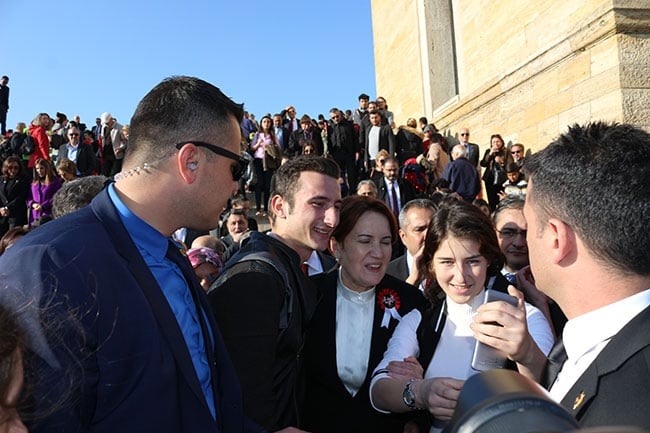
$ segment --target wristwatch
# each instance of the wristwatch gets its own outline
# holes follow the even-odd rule
[[[417,410],[421,408],[418,408],[415,404],[415,396],[412,387],[413,384],[416,379],[410,379],[407,383],[403,392],[403,400],[406,406],[413,410]]]

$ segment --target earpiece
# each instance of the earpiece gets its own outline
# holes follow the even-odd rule
[[[191,162],[188,164],[188,168],[192,171],[196,170],[197,168],[197,163],[195,162]]]

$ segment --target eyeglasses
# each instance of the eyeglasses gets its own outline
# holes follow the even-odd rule
[[[517,154],[521,153],[521,150],[513,150],[512,149],[511,154]]]
[[[380,159],[379,162],[382,166],[384,164],[386,160],[385,159]]]
[[[70,137],[76,137],[80,135],[76,133],[75,133],[71,133],[67,135]]]
[[[520,235],[525,238],[527,233],[527,230],[518,230],[506,228],[502,230],[497,230],[498,234],[499,232],[503,238],[511,239],[517,237],[515,236]]]
[[[238,181],[244,174],[248,164],[246,160],[239,155],[225,149],[209,143],[197,141],[187,141],[185,142],[178,143],[174,146],[179,150],[186,144],[192,143],[196,146],[206,148],[212,152],[230,159],[236,162],[235,166],[231,166],[232,181]]]
[[[460,133],[460,136],[468,136],[471,134],[467,133]]]

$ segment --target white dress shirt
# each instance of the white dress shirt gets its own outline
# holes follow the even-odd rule
[[[367,373],[373,325],[375,293],[374,288],[361,292],[352,291],[342,283],[339,269],[337,289],[336,312],[336,358],[338,375],[348,392],[354,397],[364,381]]]
[[[559,403],[614,336],[631,320],[650,305],[650,288],[642,292],[601,308],[587,313],[568,321],[565,326],[562,335],[565,348],[568,357],[550,390],[550,396]]]

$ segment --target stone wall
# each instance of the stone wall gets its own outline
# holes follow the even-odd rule
[[[539,0],[535,2],[523,2],[519,0],[451,0],[450,25],[453,39],[437,36],[442,32],[426,30],[441,25],[425,22],[435,16],[445,18],[442,0],[414,0],[401,2],[399,18],[394,9],[395,2],[387,0],[372,0],[377,86],[378,93],[387,98],[398,125],[404,123],[407,117],[428,116],[447,137],[455,138],[459,127],[466,126],[472,130],[472,140],[486,149],[490,134],[500,133],[508,143],[520,142],[533,150],[543,147],[570,124],[598,120],[629,122],[650,129],[650,2],[643,0]],[[446,68],[431,68],[432,63],[452,53],[456,63],[445,62]],[[445,93],[453,84],[457,94],[444,100],[428,93]],[[390,34],[379,34],[392,23]],[[421,55],[412,53],[416,44]],[[420,24],[415,30],[413,20]]]

